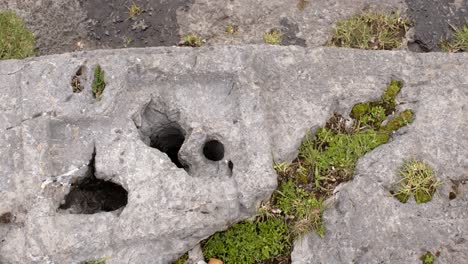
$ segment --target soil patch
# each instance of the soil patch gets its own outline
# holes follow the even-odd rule
[[[192,1],[180,0],[142,0],[138,1],[120,0],[81,0],[82,7],[87,13],[88,17],[89,37],[98,41],[103,46],[112,48],[131,47],[162,46],[168,46],[175,45],[180,42],[179,29],[176,14],[178,10],[188,11]],[[137,13],[131,14],[130,10],[132,6],[139,9]]]
[[[439,44],[442,40],[449,39],[454,32],[452,26],[456,27],[460,27],[468,22],[468,0],[406,0],[408,7],[408,12],[414,23],[415,30],[414,43],[409,46],[410,50],[415,51],[436,51],[440,50]]]

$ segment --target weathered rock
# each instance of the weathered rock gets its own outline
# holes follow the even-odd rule
[[[379,147],[359,160],[354,180],[339,186],[325,214],[326,236],[322,239],[315,234],[311,234],[295,242],[292,258],[293,263],[420,263],[419,257],[428,251],[440,254],[435,263],[465,263],[468,258],[468,193],[465,188],[468,184],[468,138],[467,134],[468,122],[468,80],[466,76],[466,61],[449,63],[438,56],[421,56],[417,67],[425,70],[410,73],[409,79],[403,78],[406,82],[401,101],[403,107],[414,109],[416,116],[415,121],[394,138],[393,142]],[[398,173],[403,161],[413,158],[426,161],[435,169],[437,179],[443,183],[439,188],[432,201],[424,204],[416,204],[413,198],[406,204],[401,203],[391,195],[390,191],[400,180]],[[448,60],[457,59],[449,55]],[[404,73],[406,67],[401,65]]]
[[[260,201],[267,198],[276,187],[276,175],[272,167],[273,159],[292,160],[306,131],[318,128],[335,112],[348,113],[355,103],[377,99],[392,78],[402,79],[406,84],[399,98],[400,107],[415,110],[416,120],[393,137],[393,141],[366,155],[359,163],[356,180],[341,187],[336,197],[337,203],[326,212],[327,236],[322,241],[312,235],[296,246],[292,259],[298,263],[347,263],[361,256],[363,262],[376,260],[415,260],[422,249],[435,250],[440,246],[442,259],[462,260],[467,251],[466,194],[458,194],[457,198],[449,202],[450,180],[466,180],[466,106],[468,54],[416,54],[401,52],[371,52],[343,49],[305,49],[296,47],[228,46],[212,48],[166,48],[107,50],[33,58],[22,61],[4,61],[0,63],[1,109],[0,166],[0,215],[11,213],[8,223],[0,223],[0,263],[74,263],[110,256],[108,263],[167,263],[177,258],[209,235],[251,215]],[[402,160],[414,156],[424,159],[434,166],[439,180],[446,181],[432,202],[424,205],[402,204],[388,195],[388,187],[397,180],[395,172]],[[99,180],[110,181],[124,188],[127,193],[119,193],[117,201],[127,205],[117,208],[106,204],[115,197],[106,192],[87,199]],[[94,98],[91,91],[92,71],[98,63],[104,71],[107,85],[100,101]],[[63,203],[71,189],[89,182],[80,202],[67,209]],[[71,82],[81,66],[82,91],[74,94]],[[224,154],[218,145],[206,152],[203,143],[215,139],[224,145]]]

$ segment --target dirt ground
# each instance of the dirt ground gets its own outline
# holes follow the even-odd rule
[[[468,22],[468,0],[406,0],[408,7],[408,13],[414,24],[415,36],[414,34],[415,45],[410,45],[410,50],[417,51],[439,51],[438,43],[442,40],[450,39],[454,29],[462,26]]]
[[[304,8],[298,9],[299,1],[269,0],[221,0],[217,1],[207,0],[0,0],[0,9],[11,9],[24,19],[37,38],[37,54],[42,55],[94,49],[178,45],[185,34],[194,33],[200,36],[207,45],[248,44],[262,44],[262,34],[274,28],[280,29],[284,36],[281,45],[293,45],[315,47],[324,45],[331,34],[334,23],[368,8],[381,11],[399,10],[413,21],[414,36],[408,46],[410,50],[419,52],[438,51],[438,42],[451,36],[454,27],[459,27],[468,22],[468,0],[332,0],[306,1]],[[128,11],[134,3],[141,9],[138,14],[132,17]],[[234,34],[226,34],[226,28],[229,24],[235,26],[238,31]]]
[[[181,0],[138,0],[134,1],[122,0],[80,0],[80,4],[87,14],[88,20],[89,37],[103,46],[111,48],[157,46],[167,46],[176,45],[180,42],[179,30],[179,26],[177,22],[176,10],[188,11],[191,1]],[[130,9],[132,5],[139,8],[141,13],[137,14],[132,18],[130,14]]]

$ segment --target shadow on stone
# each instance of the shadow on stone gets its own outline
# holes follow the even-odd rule
[[[186,133],[176,120],[179,120],[178,113],[165,113],[158,108],[158,104],[152,100],[143,108],[141,115],[141,125],[136,125],[140,132],[140,136],[143,142],[150,147],[155,148],[162,152],[166,153],[172,162],[179,168],[183,168],[188,171],[189,166],[179,159],[179,152],[185,140],[185,135]]]
[[[95,153],[90,163],[88,171],[84,178],[75,184],[73,184],[70,191],[65,198],[65,203],[61,204],[58,210],[67,210],[73,214],[93,214],[101,212],[109,212],[114,211],[126,206],[128,198],[128,193],[123,187],[110,181],[106,181],[96,178],[94,174],[95,170],[94,163]]]

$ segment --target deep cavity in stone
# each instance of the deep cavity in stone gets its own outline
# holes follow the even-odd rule
[[[224,145],[220,142],[216,140],[211,140],[207,142],[206,142],[203,148],[203,153],[206,158],[213,161],[218,161],[223,159],[224,155]]]
[[[181,129],[178,125],[174,124],[170,124],[156,131],[150,138],[151,139],[150,146],[159,150],[167,154],[173,163],[179,168],[184,168],[184,165],[179,161],[178,154],[180,149],[185,139],[185,137]]]
[[[93,214],[101,212],[107,212],[114,211],[126,206],[128,199],[128,193],[123,187],[110,181],[106,181],[96,178],[94,174],[95,169],[94,164],[94,154],[89,166],[89,170],[83,179],[72,185],[71,189],[65,198],[65,203],[59,206],[59,210],[69,210],[70,213],[75,214]]]
[[[179,159],[179,152],[185,140],[186,131],[185,131],[178,122],[179,119],[178,112],[167,112],[163,110],[164,106],[159,104],[152,100],[143,108],[141,115],[141,124],[136,126],[140,130],[140,135],[143,142],[150,147],[155,148],[162,152],[166,153],[172,162],[179,168],[183,168],[188,171],[189,166],[183,161]]]
[[[84,68],[85,67],[81,66],[80,67],[72,78],[71,83],[72,89],[74,94],[75,93],[79,93],[83,90],[82,81],[81,83],[81,78],[83,74]]]

